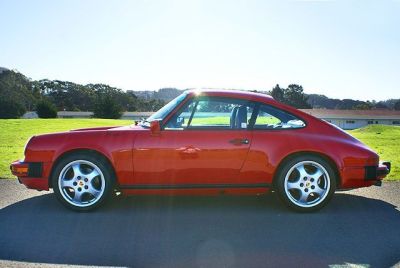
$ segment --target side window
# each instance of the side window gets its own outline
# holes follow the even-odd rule
[[[279,125],[281,122],[282,121],[278,118],[264,111],[260,110],[256,119],[255,126],[261,126],[259,127],[266,126],[266,127],[269,126]]]
[[[254,129],[280,129],[297,128],[301,128],[305,126],[305,122],[291,114],[284,111],[268,105],[260,104],[259,111],[255,122]]]
[[[164,129],[247,129],[249,120],[251,118],[253,111],[253,104],[245,100],[227,98],[217,97],[198,97],[200,98],[195,98],[190,101],[168,121]]]

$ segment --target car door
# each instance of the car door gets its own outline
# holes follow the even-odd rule
[[[298,143],[302,138],[302,133],[301,129],[306,126],[305,122],[296,116],[276,107],[261,103],[255,105],[257,114],[253,122],[252,131],[253,133],[251,147],[248,154],[247,159],[241,171],[240,175],[245,179],[250,180],[252,184],[272,183],[279,164],[282,158],[292,153],[299,148]],[[313,143],[312,138],[306,142]]]
[[[176,185],[176,187],[185,186],[211,187],[217,184],[229,184],[240,183],[240,171],[247,156],[251,143],[252,133],[248,128],[248,123],[252,115],[253,109],[252,105],[249,101],[229,98],[213,97],[194,97],[185,103],[185,105],[165,122],[159,135],[152,135],[148,132],[142,132],[136,138],[133,156],[134,166],[134,184]]]

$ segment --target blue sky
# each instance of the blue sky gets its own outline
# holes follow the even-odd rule
[[[0,1],[1,32],[0,47],[0,66],[16,69],[34,79],[56,79],[84,83],[105,83],[127,90],[155,90],[162,87],[192,88],[201,87],[268,90],[278,83],[283,87],[291,83],[301,84],[307,93],[315,93],[337,98],[374,99],[400,98],[400,1],[219,1],[133,1],[72,1],[26,1]]]

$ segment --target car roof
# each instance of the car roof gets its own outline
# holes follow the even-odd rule
[[[227,96],[243,98],[252,99],[264,99],[273,100],[273,98],[269,95],[261,93],[254,92],[243,90],[220,89],[219,89],[192,89],[184,91],[188,94],[203,95]]]

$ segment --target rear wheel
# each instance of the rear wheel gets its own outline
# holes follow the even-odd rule
[[[62,204],[71,209],[79,211],[86,211],[94,209],[101,205],[110,194],[112,191],[114,183],[114,179],[108,163],[103,157],[94,154],[78,153],[63,158],[57,165],[54,170],[52,178],[52,183],[54,192],[57,198]]]
[[[302,212],[309,212],[318,210],[325,206],[330,200],[335,192],[336,186],[335,172],[329,163],[325,160],[319,157],[312,155],[305,155],[303,156],[295,157],[284,164],[278,174],[276,185],[280,198],[289,208]]]

